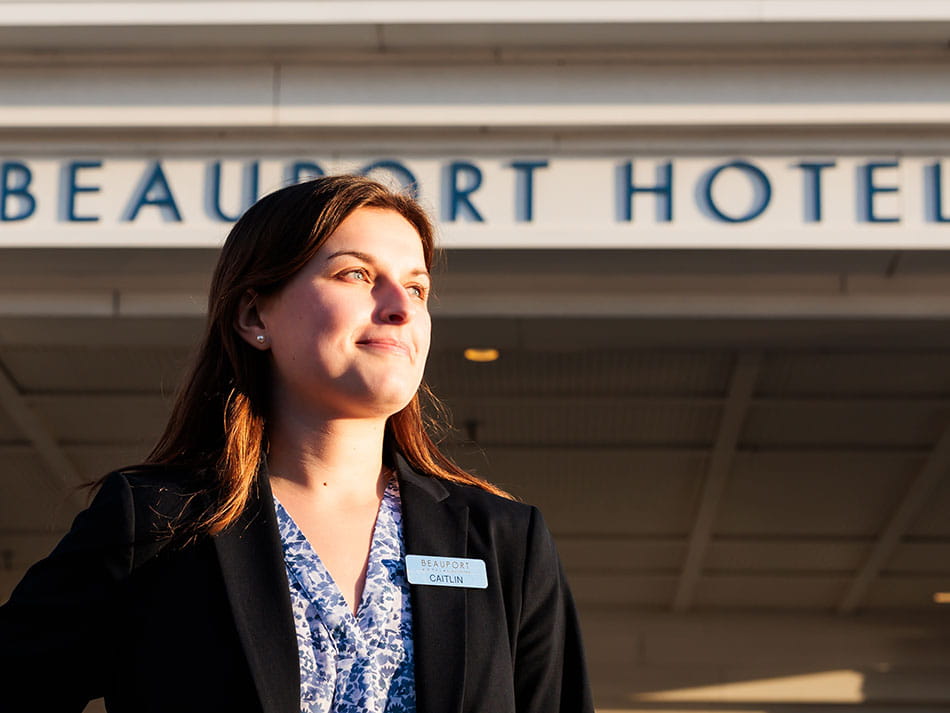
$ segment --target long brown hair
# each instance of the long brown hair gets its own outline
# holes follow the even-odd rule
[[[163,435],[147,458],[148,463],[183,465],[205,474],[205,481],[195,484],[211,496],[211,506],[187,528],[193,532],[218,533],[236,520],[245,508],[266,450],[271,371],[269,354],[248,346],[234,328],[241,298],[250,291],[264,296],[276,293],[312,258],[331,233],[358,207],[393,209],[407,219],[419,233],[427,269],[431,269],[435,249],[433,225],[415,200],[364,177],[344,175],[319,178],[281,189],[260,199],[234,224],[220,254],[210,288],[206,332],[192,369],[179,393]],[[439,450],[428,431],[435,423],[424,415],[419,395],[432,396],[424,384],[406,407],[389,418],[385,437],[415,468],[438,478],[473,485],[506,497],[504,491],[460,468]]]

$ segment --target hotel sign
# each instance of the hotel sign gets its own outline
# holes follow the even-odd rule
[[[259,196],[290,182],[317,175],[344,172],[360,172],[414,192],[438,221],[443,246],[462,248],[838,248],[934,249],[950,247],[950,158],[939,156],[663,156],[347,157],[268,156],[226,157],[142,156],[0,157],[0,247],[205,247],[221,245],[231,223]]]

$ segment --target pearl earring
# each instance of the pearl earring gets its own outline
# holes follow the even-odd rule
[[[259,343],[263,345],[266,341],[266,336],[264,335],[258,335],[257,334],[256,339]]]

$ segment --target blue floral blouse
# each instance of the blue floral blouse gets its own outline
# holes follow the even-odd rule
[[[405,571],[400,497],[397,479],[392,478],[386,488],[377,517],[371,544],[364,588],[355,618],[336,584],[318,556],[283,506],[274,498],[290,591],[299,651],[302,713],[415,713],[415,697],[412,628],[409,589]]]

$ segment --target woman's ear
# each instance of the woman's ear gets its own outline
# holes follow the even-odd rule
[[[270,340],[259,310],[260,296],[252,290],[248,290],[241,298],[235,319],[234,326],[239,335],[249,344],[261,350],[267,350],[270,346]]]

